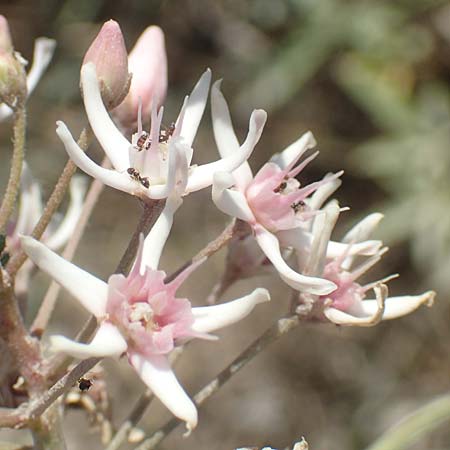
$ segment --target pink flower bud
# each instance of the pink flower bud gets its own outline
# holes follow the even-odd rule
[[[83,61],[83,65],[90,62],[94,63],[96,67],[96,73],[101,85],[102,95],[103,100],[108,108],[113,108],[121,103],[128,91],[129,83],[128,62],[127,53],[122,33],[119,24],[112,20],[105,22],[97,36],[94,40],[86,53]]]
[[[144,117],[149,117],[151,113],[151,108],[154,101],[159,107],[165,100],[167,89],[167,58],[163,31],[157,26],[150,26],[141,34],[129,56],[128,60],[130,71],[132,75],[130,90],[125,100],[114,112],[116,117],[124,127],[129,127],[136,122],[139,105],[142,101],[142,112]]]
[[[6,18],[2,15],[0,15],[0,50],[7,52],[12,52],[13,50],[12,40],[11,37],[8,23]]]

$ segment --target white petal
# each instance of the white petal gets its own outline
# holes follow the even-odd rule
[[[192,192],[208,186],[212,184],[214,174],[219,171],[228,172],[232,172],[242,165],[249,157],[260,138],[267,118],[267,113],[263,110],[254,110],[250,118],[249,131],[246,139],[239,150],[219,160],[193,168],[189,178],[187,191]]]
[[[34,90],[38,82],[42,76],[49,64],[53,56],[56,45],[56,41],[52,39],[43,37],[36,39],[34,48],[33,61],[31,68],[27,75],[27,84],[28,96]]]
[[[256,239],[262,250],[272,263],[278,272],[281,278],[289,285],[295,289],[303,292],[307,292],[312,294],[323,295],[330,293],[336,289],[336,285],[332,282],[328,280],[306,276],[296,272],[287,265],[281,255],[278,239],[271,233],[259,226],[256,230]]]
[[[182,123],[182,128],[180,134],[188,144],[191,147],[195,137],[202,117],[206,106],[211,78],[211,72],[208,68],[202,75],[193,90],[187,102]]]
[[[83,92],[84,103],[89,122],[95,135],[111,162],[115,169],[121,172],[126,171],[130,166],[129,155],[129,151],[131,144],[122,134],[116,126],[109,115],[103,103],[94,65],[93,63],[86,63],[81,69],[81,84]]]
[[[414,311],[422,305],[432,306],[436,294],[432,291],[429,291],[421,295],[411,296],[388,297],[385,302],[385,309],[381,320],[389,320],[404,316]],[[376,308],[376,300],[364,300],[361,305],[362,310],[367,314],[372,314]]]
[[[179,138],[171,140],[169,144],[169,156],[166,180],[165,184],[150,186],[146,193],[151,199],[161,199],[166,198],[169,196],[184,193],[188,176],[188,167],[187,163],[188,157],[187,152],[189,151],[183,139]]]
[[[202,333],[208,333],[220,329],[237,322],[247,316],[253,310],[256,305],[270,300],[270,293],[265,289],[261,288],[257,288],[250,294],[241,298],[222,304],[211,306],[199,307],[191,308],[195,318],[195,321],[192,327],[195,331]]]
[[[24,250],[35,264],[42,270],[48,274],[57,282],[71,293],[86,309],[97,317],[101,317],[105,315],[108,289],[108,285],[104,282],[94,276],[62,258],[38,241],[28,236],[21,236],[21,242]]]
[[[314,148],[317,144],[317,143],[312,133],[309,131],[302,135],[299,139],[290,145],[286,148],[280,153],[274,155],[271,160],[281,167],[280,168],[284,169],[291,165],[293,161],[298,160],[304,152],[305,153],[308,149]]]
[[[189,433],[196,427],[198,419],[197,409],[177,380],[170,366],[166,356],[160,355],[146,356],[133,352],[129,352],[129,359],[131,364],[135,369],[143,381],[170,411],[177,417],[185,421]]]
[[[167,200],[164,208],[159,217],[144,241],[143,254],[143,258],[140,270],[142,275],[146,266],[156,270],[157,269],[162,252],[171,230],[173,223],[173,216],[182,203],[182,198],[175,196],[171,196]]]
[[[383,218],[383,214],[379,213],[372,213],[363,219],[359,222],[347,232],[342,240],[342,242],[346,243],[357,242],[368,239],[374,230],[378,225]]]
[[[211,92],[211,105],[212,121],[215,140],[220,156],[224,158],[234,153],[238,152],[240,148],[239,143],[234,131],[228,106],[224,97],[220,89],[221,79],[213,84]],[[252,180],[252,173],[248,162],[246,161],[232,173],[236,181],[236,185],[243,190]]]
[[[9,117],[12,116],[13,112],[11,108],[5,104],[3,103],[1,104],[0,105],[0,122],[5,120]]]
[[[309,207],[313,210],[317,210],[321,208],[327,199],[339,188],[342,183],[342,180],[338,178],[335,178],[323,185],[318,188],[307,202]],[[326,179],[335,175],[333,173],[329,173],[323,178]]]
[[[75,175],[72,179],[70,185],[70,202],[67,211],[58,227],[49,238],[45,240],[45,244],[52,250],[58,250],[68,242],[75,229],[83,208],[84,200],[84,196],[86,192],[87,184],[85,177]]]
[[[254,222],[255,219],[244,194],[237,190],[229,188],[235,183],[234,177],[231,174],[223,172],[219,172],[214,175],[212,194],[213,203],[223,212],[233,217],[235,217],[248,222]]]
[[[114,170],[106,169],[100,166],[91,160],[76,143],[66,125],[62,122],[58,120],[56,132],[63,143],[69,156],[78,167],[83,171],[107,185],[127,193],[134,194],[141,191],[135,182],[127,175],[126,171],[120,173]]]
[[[49,350],[55,353],[63,353],[81,359],[92,357],[108,357],[106,356],[119,357],[127,350],[127,343],[116,326],[108,322],[104,322],[99,328],[92,341],[88,344],[79,343],[59,335],[50,336],[50,346]]]
[[[43,209],[40,185],[32,175],[26,163],[24,163],[22,171],[21,182],[20,201],[16,224],[14,230],[14,234],[31,234],[32,230],[39,220],[42,214]]]

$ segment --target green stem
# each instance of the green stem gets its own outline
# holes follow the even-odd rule
[[[422,436],[430,432],[443,423],[450,420],[450,394],[446,394],[430,402],[417,410],[405,418],[399,423],[387,431],[365,450],[401,450],[409,447]]]
[[[7,187],[0,209],[0,233],[4,234],[5,228],[12,212],[18,195],[19,189],[25,150],[26,120],[26,109],[22,104],[14,111],[13,140],[14,146],[10,173]]]

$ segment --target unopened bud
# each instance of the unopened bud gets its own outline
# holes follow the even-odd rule
[[[12,39],[11,36],[7,19],[2,15],[0,15],[0,50],[3,51],[12,53],[13,51]]]
[[[142,104],[142,113],[144,117],[150,117],[152,105],[155,102],[159,106],[164,102],[167,91],[167,58],[165,46],[164,32],[157,26],[150,26],[140,36],[130,54],[128,59],[129,69],[132,74],[131,86],[128,95],[124,101],[114,112],[115,116],[124,127],[131,127],[136,121],[140,101]]]
[[[0,102],[4,102],[13,109],[26,98],[27,89],[26,84],[26,75],[24,67],[27,63],[20,55],[14,51],[8,23],[5,17],[0,14]]]
[[[120,104],[127,94],[130,82],[130,77],[128,71],[128,58],[123,36],[119,24],[112,20],[105,22],[97,36],[94,40],[86,53],[83,61],[83,65],[90,62],[95,63],[97,76],[99,80],[101,88],[103,101],[108,108],[111,109]]]

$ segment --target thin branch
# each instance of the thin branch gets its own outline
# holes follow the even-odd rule
[[[300,322],[299,317],[295,315],[289,317],[281,318],[271,326],[236,358],[210,382],[194,396],[194,401],[197,406],[201,405],[243,367],[270,344],[296,327]],[[139,445],[135,450],[153,450],[181,421],[177,418],[172,418],[159,430]]]
[[[178,274],[194,263],[205,257],[208,257],[215,253],[228,244],[231,240],[236,234],[241,232],[242,228],[241,221],[237,221],[233,219],[218,236],[192,258],[188,261],[182,266],[174,272],[166,277],[165,282],[167,283],[175,279]]]
[[[418,439],[436,428],[443,423],[450,420],[450,394],[446,394],[430,402],[403,419],[397,424],[387,431],[366,449],[369,450],[400,450],[410,448]]]
[[[61,203],[65,195],[70,183],[70,181],[76,170],[78,168],[70,159],[66,164],[61,175],[57,182],[49,199],[48,200],[42,215],[35,227],[31,235],[36,239],[40,239],[51,219]],[[8,271],[11,276],[15,275],[27,258],[26,254],[21,250],[14,255],[8,265]],[[88,133],[86,129],[83,129],[78,140],[78,144],[83,150],[87,149],[89,142]]]
[[[9,218],[13,211],[19,190],[25,150],[26,122],[26,110],[24,105],[20,105],[14,112],[13,139],[13,152],[10,173],[7,187],[0,209],[0,233],[3,234]]]
[[[83,235],[91,215],[102,191],[103,191],[104,185],[99,179],[94,179],[91,184],[84,203],[81,214],[79,218],[75,229],[61,256],[68,261],[72,260]],[[55,306],[58,295],[60,291],[60,285],[53,280],[42,302],[38,312],[31,327],[31,333],[34,335],[40,335],[46,328]],[[108,168],[112,165],[106,157],[102,163],[102,167]]]

